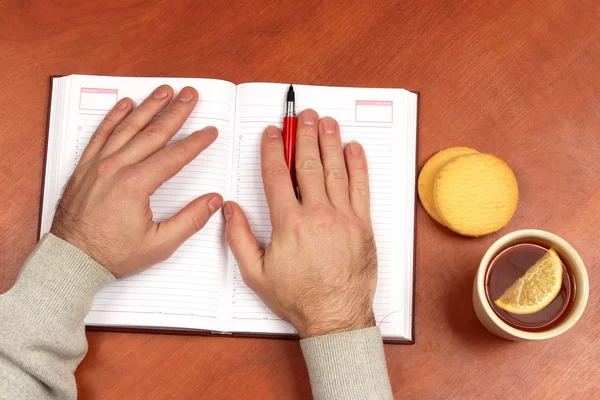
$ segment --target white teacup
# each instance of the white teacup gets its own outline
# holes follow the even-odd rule
[[[502,338],[515,341],[536,340],[548,339],[560,335],[569,329],[579,320],[586,306],[589,294],[589,282],[585,266],[581,258],[574,248],[561,238],[551,233],[542,230],[528,229],[513,232],[501,237],[487,250],[482,259],[475,277],[473,289],[473,305],[478,318],[489,331]],[[534,332],[520,330],[505,323],[493,310],[488,301],[485,288],[487,271],[493,259],[500,251],[513,243],[529,241],[543,242],[553,247],[566,262],[575,282],[575,297],[573,305],[569,313],[563,321],[547,330]]]

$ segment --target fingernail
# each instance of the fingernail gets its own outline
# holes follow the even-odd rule
[[[178,99],[185,102],[188,102],[192,100],[194,96],[192,90],[188,88],[183,88],[185,89],[182,89],[178,96]]]
[[[152,94],[153,97],[157,99],[163,99],[168,96],[168,91],[165,86],[161,86],[156,89],[155,90]]]
[[[209,201],[208,206],[211,213],[212,214],[214,214],[221,206],[222,205],[222,201],[220,197],[214,197]]]
[[[280,131],[277,127],[273,126],[268,126],[266,129],[267,136],[272,138],[276,138],[280,136]]]
[[[358,142],[354,141],[353,141],[349,143],[351,155],[360,155],[361,153],[361,146]]]
[[[128,99],[126,98],[124,98],[120,100],[117,105],[117,109],[121,109],[120,110],[127,108],[128,104]]]
[[[331,118],[327,117],[321,120],[323,125],[323,128],[326,134],[332,134],[336,132],[337,125],[335,120]]]
[[[233,210],[232,207],[229,202],[227,202],[223,204],[223,211],[226,221],[230,219],[233,214]]]
[[[315,125],[318,117],[314,111],[310,110],[311,111],[303,111],[301,114],[301,122],[306,125]]]

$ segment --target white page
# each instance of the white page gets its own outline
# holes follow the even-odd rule
[[[170,84],[176,93],[186,85],[198,89],[200,100],[190,118],[169,144],[174,142],[208,125],[215,125],[219,130],[219,136],[215,143],[170,180],[161,186],[150,199],[155,221],[165,220],[198,196],[210,192],[220,193],[227,197],[231,172],[232,136],[234,127],[235,87],[232,83],[217,80],[172,78],[140,78],[81,76],[76,75],[53,81],[57,88],[66,87],[67,97],[64,112],[60,113],[59,104],[53,104],[54,123],[61,116],[68,119],[63,125],[63,139],[59,151],[50,152],[56,159],[47,159],[49,167],[56,163],[56,168],[49,168],[47,177],[56,176],[45,188],[42,234],[48,231],[61,188],[65,185],[90,137],[108,110],[122,97],[131,97],[137,105],[161,84]],[[224,221],[221,213],[216,213],[202,230],[183,244],[171,258],[135,276],[119,280],[104,287],[95,298],[90,313],[84,322],[89,325],[139,326],[220,330],[223,316],[220,310],[225,286],[227,257],[224,240]]]
[[[328,115],[337,119],[340,125],[344,146],[351,140],[358,140],[364,147],[368,159],[370,176],[372,221],[378,250],[379,276],[374,305],[375,317],[385,337],[412,339],[414,214],[415,161],[416,145],[416,94],[398,89],[378,89],[319,87],[295,85],[298,113],[308,107],[315,109],[321,117]],[[260,143],[263,130],[269,123],[281,127],[287,85],[281,84],[249,83],[238,86],[233,162],[231,198],[239,203],[248,216],[251,227],[263,247],[269,242],[271,230],[269,215],[260,173]],[[237,264],[230,253],[228,283],[231,296],[229,331],[284,333],[294,333],[294,329],[269,311],[260,300],[242,281]]]

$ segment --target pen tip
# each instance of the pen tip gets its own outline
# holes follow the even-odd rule
[[[287,97],[287,101],[295,101],[294,90],[293,91],[293,86],[291,83],[290,86],[288,90]]]

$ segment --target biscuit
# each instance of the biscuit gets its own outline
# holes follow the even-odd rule
[[[515,213],[518,201],[518,185],[514,174],[508,165],[497,157],[487,154],[472,154],[456,157],[441,168],[436,177],[434,187],[434,203],[439,216],[446,226],[459,234],[476,237],[496,232],[507,224]]]
[[[434,185],[436,176],[439,170],[449,161],[458,156],[469,154],[478,153],[478,151],[467,147],[452,147],[440,151],[431,157],[422,168],[418,178],[418,192],[421,203],[428,214],[436,221],[443,225],[444,223],[439,216],[435,207],[434,200]]]

